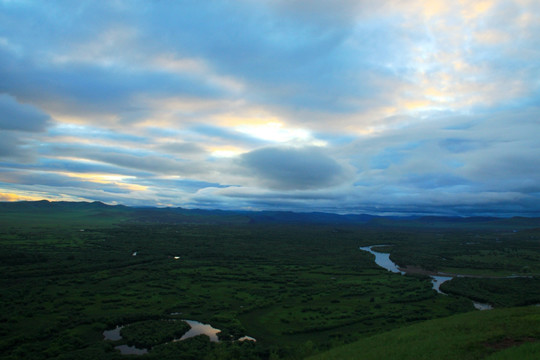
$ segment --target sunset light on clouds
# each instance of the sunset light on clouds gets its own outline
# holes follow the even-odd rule
[[[192,208],[313,211],[384,214],[512,215],[539,215],[540,203],[540,2],[532,0],[445,1],[441,0],[381,1],[346,0],[134,1],[64,1],[0,0],[0,201],[12,201],[37,199],[91,201],[138,206],[177,206]]]

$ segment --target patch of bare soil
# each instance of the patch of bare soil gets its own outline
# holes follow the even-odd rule
[[[501,350],[512,347],[521,345],[528,342],[534,342],[538,341],[538,339],[531,337],[526,337],[524,338],[518,339],[506,338],[492,342],[485,342],[484,345],[485,346],[492,349],[497,350]]]

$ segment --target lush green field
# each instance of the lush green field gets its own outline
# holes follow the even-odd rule
[[[540,307],[533,307],[514,308],[462,314],[442,319],[432,320],[366,338],[354,343],[308,358],[312,360],[355,359],[375,360],[384,359],[408,359],[412,360],[425,359],[453,360],[484,359],[509,359],[532,360],[538,359],[540,351]]]
[[[474,269],[490,274],[509,271],[498,256],[483,256],[490,241],[495,243],[492,251],[511,257],[508,262],[532,275],[538,270],[538,231],[524,229],[518,232],[476,230],[445,231],[419,228],[400,230],[351,224],[271,224],[248,221],[245,215],[151,210],[136,211],[130,208],[106,206],[98,203],[83,205],[33,203],[20,209],[0,208],[0,295],[0,359],[123,359],[114,346],[130,343],[151,348],[142,358],[169,359],[298,359],[370,336],[428,320],[473,311],[472,300],[459,296],[445,296],[433,291],[428,277],[393,274],[375,265],[371,254],[357,249],[362,245],[386,244],[392,258],[408,264],[445,269],[449,264],[460,271],[470,270],[470,262],[463,262],[460,256],[477,256],[483,265]],[[181,320],[177,330],[168,319],[197,320],[221,329],[219,344],[210,342],[205,335],[178,342],[169,342],[183,331]],[[539,293],[526,290],[531,287],[503,281],[498,286],[481,290],[483,297],[504,287],[522,292],[534,303]],[[104,342],[103,331],[124,324],[124,339]],[[257,343],[234,341],[245,335],[257,338]],[[502,302],[497,306],[515,305]]]

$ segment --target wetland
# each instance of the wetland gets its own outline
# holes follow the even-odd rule
[[[218,221],[206,215],[166,215],[100,206],[82,206],[76,209],[4,212],[0,220],[1,274],[0,359],[126,359],[125,351],[145,351],[138,359],[300,359],[371,336],[425,321],[476,311],[472,301],[491,304],[496,308],[540,304],[540,264],[539,229],[523,227],[516,233],[503,228],[451,228],[368,226],[361,224],[313,224],[259,223],[235,214]],[[357,249],[372,246],[400,268],[413,266],[435,273],[474,274],[479,277],[455,278],[438,285],[445,296],[435,290],[428,275],[416,273],[402,275],[377,266],[371,253]],[[192,328],[184,318],[211,325],[213,333],[202,333],[177,342]]]

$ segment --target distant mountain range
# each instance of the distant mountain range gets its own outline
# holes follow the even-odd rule
[[[46,200],[40,201],[0,202],[0,216],[9,214],[13,216],[26,214],[53,215],[69,217],[79,213],[95,217],[122,217],[122,221],[132,222],[174,224],[180,223],[263,224],[323,224],[346,225],[359,225],[371,227],[391,227],[402,228],[421,227],[435,228],[464,227],[517,228],[529,228],[540,227],[540,217],[514,217],[510,218],[488,217],[412,216],[407,217],[385,216],[378,216],[366,214],[339,214],[319,212],[263,211],[243,211],[188,209],[177,207],[160,208],[154,207],[130,207],[122,205],[108,205],[101,202],[50,202]]]

